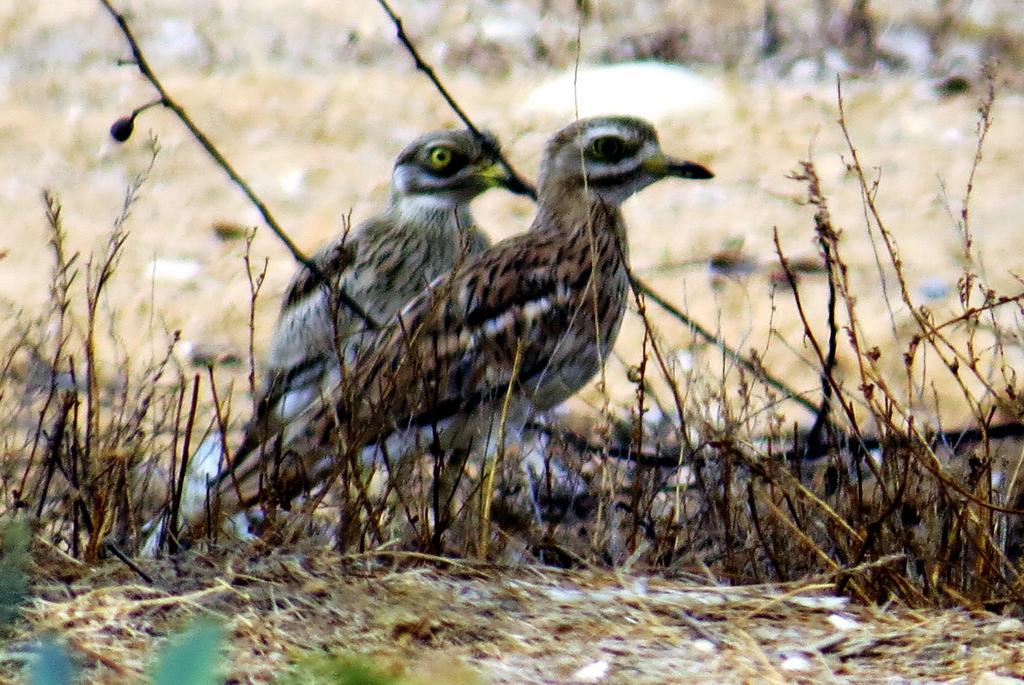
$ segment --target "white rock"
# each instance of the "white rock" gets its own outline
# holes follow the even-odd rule
[[[188,20],[171,18],[161,21],[153,35],[149,37],[147,48],[151,58],[159,57],[159,61],[169,62],[174,61],[197,60],[203,56],[204,50],[203,42],[194,23]]]
[[[1024,680],[1012,677],[999,675],[994,673],[984,673],[975,680],[975,685],[1019,685],[1024,684]]]
[[[295,198],[305,194],[307,187],[306,185],[307,173],[306,169],[295,169],[284,174],[280,178],[280,184],[283,191],[291,198]]]
[[[838,610],[846,607],[848,603],[848,599],[844,597],[824,596],[815,596],[801,597],[797,596],[790,599],[793,604],[810,608],[818,608]]]
[[[574,74],[571,70],[542,84],[529,95],[523,107],[530,112],[572,117],[574,113],[574,89],[577,95],[580,117],[613,114],[626,114],[657,120],[679,113],[712,110],[723,106],[728,98],[721,84],[681,66],[652,62],[633,62],[604,66],[581,66],[574,86]]]
[[[995,627],[996,632],[1024,632],[1024,622],[1016,618],[1008,618],[1001,621]]]
[[[174,258],[156,258],[147,264],[147,275],[154,280],[160,280],[181,282],[193,280],[198,276],[201,270],[201,265],[195,260]]]
[[[716,652],[716,647],[714,643],[706,639],[697,639],[691,644],[696,651],[706,654],[710,654]]]

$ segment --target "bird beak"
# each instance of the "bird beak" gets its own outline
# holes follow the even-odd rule
[[[522,195],[530,195],[535,191],[517,177],[513,176],[509,169],[504,166],[501,162],[495,162],[482,168],[477,172],[477,176],[482,179],[488,187],[501,187],[515,194]]]
[[[661,177],[673,177],[700,180],[713,178],[714,174],[704,166],[693,162],[676,159],[660,153],[643,162],[642,167],[647,171]]]

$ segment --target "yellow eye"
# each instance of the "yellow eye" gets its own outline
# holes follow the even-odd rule
[[[620,138],[616,136],[604,136],[594,140],[591,145],[591,153],[594,159],[601,161],[613,162],[617,162],[626,156],[626,147],[624,141]]]
[[[429,159],[430,163],[435,170],[443,170],[452,162],[453,156],[452,151],[446,147],[439,146],[432,148],[429,152]]]

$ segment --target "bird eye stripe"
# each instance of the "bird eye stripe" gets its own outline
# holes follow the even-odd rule
[[[637,166],[632,166],[624,171],[615,173],[601,174],[592,173],[587,175],[587,184],[592,187],[615,187],[624,185],[632,181],[636,175]]]

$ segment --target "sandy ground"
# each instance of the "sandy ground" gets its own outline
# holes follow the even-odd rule
[[[0,295],[10,311],[28,319],[45,312],[52,264],[40,193],[46,187],[61,197],[69,243],[85,260],[102,247],[130,179],[147,167],[146,131],[158,136],[160,152],[129,221],[130,236],[104,305],[116,315],[117,338],[133,359],[143,364],[163,353],[169,331],[182,331],[181,364],[198,345],[246,355],[249,288],[243,264],[244,242],[219,240],[215,225],[257,226],[252,261],[267,264],[267,279],[256,309],[256,357],[267,343],[279,296],[295,267],[254,211],[168,112],[153,110],[141,116],[135,138],[119,146],[106,133],[112,121],[153,96],[134,68],[115,64],[127,52],[112,23],[95,2],[66,2],[0,5],[0,208]],[[662,93],[653,101],[630,92],[614,103],[621,110],[652,117],[668,151],[709,165],[717,177],[709,183],[665,182],[626,204],[634,266],[657,290],[741,350],[757,349],[767,368],[799,391],[814,392],[818,379],[790,292],[773,286],[773,229],[789,256],[815,256],[812,215],[803,185],[787,178],[802,159],[813,157],[829,198],[865,334],[881,350],[881,366],[900,378],[910,315],[894,299],[891,311],[882,293],[895,287],[890,271],[880,278],[857,183],[839,127],[834,80],[737,76],[728,70],[696,66],[693,93]],[[253,186],[302,248],[310,252],[337,232],[345,215],[357,222],[383,205],[393,156],[413,135],[456,122],[427,83],[392,42],[390,29],[373,2],[210,3],[155,1],[132,3],[138,35],[165,84]],[[879,180],[877,202],[900,247],[910,291],[940,319],[957,310],[956,283],[965,262],[956,222],[975,151],[978,92],[943,98],[921,75],[849,78],[844,84],[848,126],[870,178]],[[805,672],[780,671],[792,646],[827,638],[801,616],[772,637],[764,626],[733,631],[730,621],[717,618],[709,647],[694,648],[695,631],[644,604],[608,596],[606,629],[636,620],[661,627],[640,641],[608,633],[596,642],[571,619],[559,628],[566,640],[558,664],[541,665],[529,649],[515,655],[501,647],[484,670],[498,682],[584,682],[573,675],[592,661],[609,662],[607,682],[880,682],[856,675],[857,656],[820,661],[814,652]],[[522,44],[512,10],[447,10],[423,3],[407,9],[407,24],[468,112],[500,136],[513,163],[532,178],[545,137],[572,118],[571,107],[530,100],[540,83],[566,75],[576,31],[574,14],[556,2],[545,16],[531,5],[524,17],[557,52],[549,61],[492,61],[488,41]],[[970,206],[974,248],[972,267],[988,286],[1004,294],[1018,293],[1024,258],[1017,248],[1018,218],[1024,214],[1019,132],[1024,126],[1021,95],[1009,88],[1000,92]],[[653,318],[690,383],[684,388],[697,403],[719,385],[734,393],[735,371],[652,306]],[[632,31],[644,31],[674,16],[709,17],[714,11],[697,3],[671,3],[625,22],[614,7],[598,4],[598,19],[583,31],[585,63]],[[965,425],[970,415],[949,374],[936,372],[908,398],[925,422]],[[928,662],[928,654],[886,648],[894,682],[983,682],[980,673],[1016,673],[1021,656],[1001,653],[964,673],[925,677],[897,660]],[[491,192],[473,206],[480,222],[496,240],[526,229],[533,210],[528,202]],[[639,359],[641,330],[634,315],[627,323],[608,371],[612,403],[628,403],[631,391],[622,370]],[[746,639],[757,645],[767,662],[710,676],[730,647]],[[708,270],[710,256],[737,246],[752,260],[750,273],[720,276]],[[637,652],[669,644],[658,658],[684,659],[703,675],[649,671]],[[824,280],[811,274],[800,285],[817,333],[824,331]],[[499,589],[452,582],[451,597],[485,595],[500,608]],[[241,368],[217,368],[222,388],[235,383],[237,397],[245,399]],[[919,629],[970,618],[955,612],[914,618]],[[454,651],[479,666],[490,647],[462,647]],[[854,362],[845,350],[840,368],[855,388]],[[730,11],[753,23],[760,9],[750,4]],[[498,631],[515,642],[514,613]],[[576,405],[602,403],[592,387]],[[799,409],[784,405],[789,420],[806,421]],[[934,634],[935,650],[949,649],[945,636]],[[118,585],[130,577],[105,575],[116,593]],[[744,605],[748,623],[760,615],[754,605]],[[1008,360],[1018,364],[1021,350],[1008,346]],[[1001,321],[1014,325],[1013,311],[999,312]],[[477,44],[471,26],[488,38]],[[50,625],[41,608],[37,625]],[[974,625],[983,633],[991,616]]]
[[[1024,623],[981,613],[857,607],[829,594],[828,577],[782,586],[727,587],[696,576],[657,578],[629,572],[563,571],[539,568],[501,568],[458,561],[430,562],[417,555],[392,554],[342,556],[312,549],[270,550],[257,546],[222,553],[186,556],[173,562],[141,562],[155,584],[147,585],[124,567],[113,563],[89,570],[48,558],[27,614],[38,630],[60,630],[78,650],[92,682],[132,683],[151,662],[161,637],[200,616],[212,617],[228,628],[227,669],[231,683],[266,683],[303,653],[370,654],[379,666],[412,677],[411,683],[477,683],[546,685],[700,683],[969,683],[979,685],[1014,685],[1024,681]],[[19,640],[0,652],[0,679],[30,645]]]

